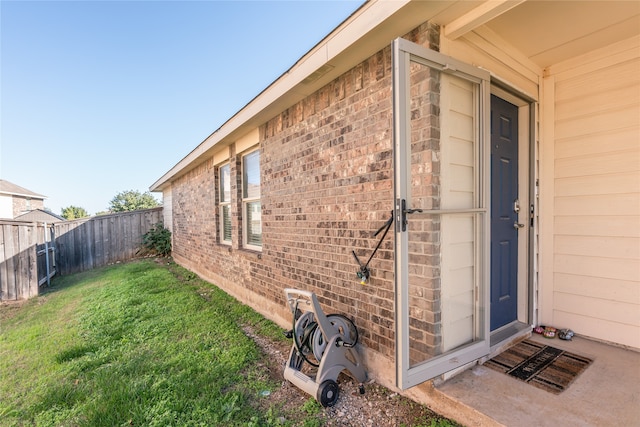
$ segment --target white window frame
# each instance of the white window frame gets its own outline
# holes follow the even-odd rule
[[[231,172],[230,163],[226,163],[218,167],[219,183],[219,190],[218,194],[219,200],[219,212],[220,234],[219,243],[231,246],[233,238],[231,222]],[[228,200],[224,198],[225,191],[223,177],[223,171],[226,167],[229,172],[228,176],[229,194]],[[228,208],[229,220],[229,240],[225,239],[225,232],[224,209]]]
[[[259,149],[257,146],[256,148],[245,152],[242,156],[242,216],[243,228],[242,232],[243,236],[243,248],[259,251],[262,251],[262,222],[260,218],[260,237],[261,243],[258,245],[250,243],[248,237],[248,220],[247,207],[251,204],[258,202],[261,208],[261,200],[260,187],[258,187],[258,193],[257,198],[254,194],[250,197],[245,193],[246,186],[245,182],[246,174],[246,158],[254,153],[258,153],[258,175],[260,178],[260,154]]]

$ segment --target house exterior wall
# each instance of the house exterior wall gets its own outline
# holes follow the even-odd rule
[[[393,207],[391,59],[390,48],[385,48],[311,95],[260,125],[250,137],[220,148],[212,157],[172,181],[164,201],[170,200],[173,229],[173,255],[176,260],[285,327],[292,321],[285,303],[283,289],[289,287],[314,291],[328,312],[344,313],[354,320],[360,331],[369,370],[380,376],[383,384],[393,385],[395,351],[393,238],[388,235],[372,263],[372,280],[365,286],[359,285],[352,249],[365,261],[378,241],[372,234],[387,220]],[[527,176],[522,193],[537,189],[532,200],[536,212],[531,261],[531,299],[525,302],[534,308],[534,317],[522,320],[571,328],[581,334],[639,348],[639,259],[640,217],[638,119],[637,38],[613,53],[594,52],[581,59],[542,70],[486,27],[481,27],[455,41],[438,38],[438,28],[425,23],[405,38],[479,67],[490,70],[494,83],[525,101],[524,118],[531,117],[532,157],[522,169]],[[242,155],[258,147],[261,159],[262,250],[246,250],[242,244]],[[221,243],[218,198],[219,167],[228,163],[230,167],[232,244]]]
[[[13,218],[17,217],[17,216],[32,210],[37,209],[44,209],[44,200],[40,199],[23,197],[24,196],[14,196],[12,197],[13,201]]]
[[[534,207],[534,224],[527,220],[528,209],[524,209],[520,215],[519,221],[525,226],[518,234],[518,321],[527,324],[540,324],[538,290],[540,286],[539,270],[541,225],[537,217],[544,207],[540,202],[541,198],[537,197],[540,168],[540,129],[544,126],[540,117],[541,86],[544,70],[530,60],[497,34],[484,25],[453,41],[443,36],[441,43],[442,52],[457,59],[490,71],[492,84],[491,93],[519,107],[519,132],[518,199],[521,207]]]
[[[173,220],[172,209],[173,205],[172,198],[172,189],[170,185],[168,188],[163,191],[163,219],[164,225],[169,231],[173,231]]]
[[[215,215],[215,170],[212,159],[172,182],[173,241],[172,254],[176,257],[187,259],[196,264],[217,266],[222,261],[216,256],[217,235]]]
[[[441,45],[443,53],[489,70],[497,81],[538,102],[534,135],[534,177],[539,183],[536,210],[539,214],[536,239],[533,243],[535,323],[571,328],[579,334],[640,349],[640,217],[640,121],[638,37],[542,70],[484,26],[455,41],[443,38]]]
[[[389,233],[371,264],[372,278],[366,286],[361,285],[356,275],[358,268],[351,253],[353,249],[365,262],[380,238],[373,235],[388,219],[393,208],[392,101],[391,48],[387,47],[350,70],[320,90],[284,111],[259,127],[259,144],[261,159],[262,251],[253,251],[242,248],[241,187],[241,160],[243,153],[255,148],[242,140],[222,150],[229,155],[216,155],[171,183],[173,226],[173,255],[176,260],[283,325],[288,326],[292,320],[285,303],[283,288],[299,288],[315,292],[323,306],[330,312],[343,313],[354,320],[360,331],[360,342],[383,358],[393,359],[395,351],[394,320],[393,239]],[[219,167],[228,162],[231,170],[232,245],[221,244],[216,191]],[[406,36],[412,41],[437,49],[438,28],[425,24]],[[387,361],[388,385],[393,383],[394,364]]]
[[[552,144],[552,154],[547,161],[553,162],[547,181],[553,189],[553,242],[549,247],[553,254],[553,262],[548,265],[543,298],[548,302],[544,307],[542,320],[561,327],[570,327],[578,333],[640,349],[640,38],[636,37],[548,69],[545,81],[546,90],[553,103],[547,102],[554,123],[545,141],[546,146]]]
[[[4,218],[6,219],[13,218],[13,203],[12,196],[8,195],[0,194],[0,218]]]

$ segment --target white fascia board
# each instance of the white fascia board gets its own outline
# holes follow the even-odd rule
[[[48,197],[46,196],[34,193],[29,194],[16,192],[4,191],[0,191],[0,194],[11,196],[25,197],[26,198],[40,200],[44,200]]]
[[[410,3],[410,0],[386,1],[371,2],[364,5],[360,15],[344,26],[340,26],[327,37],[326,48],[328,61],[336,57],[356,41],[370,32],[381,24],[391,16]]]
[[[522,3],[527,0],[488,0],[486,2],[450,23],[444,26],[444,36],[450,39],[454,40],[482,25]]]

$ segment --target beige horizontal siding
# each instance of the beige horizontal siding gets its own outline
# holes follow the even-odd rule
[[[555,254],[567,254],[584,256],[601,257],[603,253],[609,258],[615,258],[636,260],[640,259],[640,238],[634,237],[592,236],[577,235],[573,236],[560,235],[556,235],[554,246]]]
[[[556,159],[556,178],[572,177],[579,176],[588,176],[612,174],[617,174],[627,172],[637,172],[640,161],[640,151],[633,149],[629,150],[605,153],[599,155],[577,156],[572,158]],[[614,189],[612,185],[611,190]]]
[[[640,222],[637,215],[620,216],[608,215],[600,215],[596,216],[556,216],[554,224],[556,235],[593,236],[610,236],[633,237],[640,237]]]
[[[569,325],[575,329],[577,329],[583,334],[609,342],[625,345],[637,348],[637,342],[638,326],[625,324],[595,317],[590,313],[586,315],[581,315],[564,311],[563,308],[554,308],[554,322],[558,325]],[[579,329],[572,325],[579,325]]]
[[[604,251],[599,257],[592,257],[581,255],[575,255],[555,254],[554,259],[555,272],[608,279],[615,279],[627,281],[638,281],[638,275],[640,271],[640,261],[617,258],[606,258]],[[631,301],[637,304],[639,301]]]
[[[582,295],[568,294],[556,292],[554,298],[557,308],[566,312],[586,317],[592,317],[607,321],[614,322],[619,324],[640,327],[640,312],[634,309],[634,305],[626,302],[613,301],[609,299],[598,299],[592,298]],[[607,317],[598,318],[596,314],[604,312],[608,313]]]
[[[560,216],[565,215],[575,215],[579,216],[586,215],[620,215],[625,216],[629,215],[638,218],[638,206],[640,206],[640,194],[634,193],[617,194],[612,192],[612,194],[604,194],[565,197],[556,197],[555,206],[556,215]]]
[[[573,64],[555,76],[555,118],[553,281],[553,323],[560,327],[568,327],[588,336],[640,348],[640,60],[637,47],[631,50],[627,48],[613,53],[604,51],[601,55],[609,60],[589,56],[583,65]]]
[[[582,156],[595,155],[619,151],[633,151],[637,144],[637,127],[631,126],[626,128],[614,130],[608,130],[602,133],[593,132],[588,135],[581,135],[556,141],[555,154],[556,159],[563,159],[569,157],[574,157],[578,151]],[[607,137],[607,143],[603,145],[603,138]]]
[[[608,174],[593,174],[585,176],[578,176],[555,179],[556,197],[565,197],[589,195],[637,193],[640,192],[640,181],[637,176],[637,172],[633,171],[626,172],[622,171],[614,171]],[[599,170],[611,166],[601,166]],[[585,167],[586,170],[590,170],[590,167]]]
[[[621,302],[636,301],[640,300],[640,289],[635,281],[627,281],[616,279],[608,279],[600,277],[588,276],[560,273],[556,273],[555,278],[557,282],[556,291],[561,293],[573,295],[580,295],[594,299],[607,300]]]
[[[559,119],[563,117],[562,112],[569,107],[575,107],[567,111],[596,108],[601,109],[605,107],[608,94],[615,94],[629,89],[640,84],[640,77],[637,73],[637,60],[628,56],[619,58],[620,62],[602,63],[600,68],[583,74],[575,73],[562,79],[562,84],[557,86],[555,96],[556,102],[560,108],[556,113],[560,113]],[[620,103],[613,102],[609,105],[617,107]],[[583,98],[590,102],[582,103],[578,101]],[[565,76],[559,75],[560,79]],[[594,100],[599,102],[593,104]],[[616,76],[612,80],[611,76]]]

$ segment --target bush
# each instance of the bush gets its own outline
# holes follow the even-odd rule
[[[170,255],[171,251],[171,232],[159,223],[154,226],[146,233],[143,236],[143,246],[152,253],[161,256],[166,257]]]

